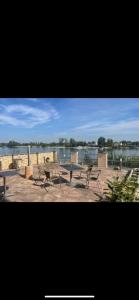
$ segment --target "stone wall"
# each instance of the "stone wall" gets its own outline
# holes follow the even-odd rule
[[[14,155],[0,156],[0,170],[6,170],[12,168],[13,161],[17,159],[18,161],[19,167],[24,167],[28,165],[28,154],[20,154],[18,155]],[[54,153],[52,152],[48,152],[50,153],[40,153],[30,154],[31,165],[43,164],[48,156],[50,159],[50,161],[54,161]]]

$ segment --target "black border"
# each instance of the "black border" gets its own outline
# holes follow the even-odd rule
[[[115,54],[112,50],[103,54],[99,52],[97,53],[84,52],[84,56],[81,58],[79,54],[74,57],[69,52],[67,59],[55,56],[51,57],[46,52],[46,57],[43,61],[43,54],[45,53],[40,54],[38,62],[33,56],[31,57],[24,57],[18,62],[15,60],[11,61],[7,69],[7,65],[1,65],[1,76],[0,97],[10,98],[9,97],[17,98],[22,97],[37,98],[41,97],[48,98],[52,97],[53,98],[77,98],[75,97],[86,98],[90,97],[93,98],[103,98],[107,97],[116,98],[130,98],[134,97],[138,98],[139,94],[138,85],[138,58],[136,58],[135,53],[130,52],[130,56],[128,59],[125,53],[120,48],[121,52],[117,51]],[[101,46],[105,49],[105,44]],[[112,53],[114,57],[110,57]],[[130,57],[133,59],[130,61]]]
[[[138,278],[135,273],[138,269],[138,231],[139,219],[138,217],[139,205],[131,203],[71,203],[1,203],[0,208],[1,250],[1,256],[2,260],[1,267],[2,282],[0,294],[6,290],[6,294],[9,298],[12,294],[19,299],[25,299],[26,295],[30,299],[43,299],[44,294],[55,293],[63,291],[63,293],[67,292],[95,294],[96,299],[120,299],[131,296],[134,300],[135,291],[138,296]]]

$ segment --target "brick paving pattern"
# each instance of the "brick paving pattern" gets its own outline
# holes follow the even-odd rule
[[[24,167],[20,173],[21,174],[11,177],[7,177],[7,180],[6,180],[8,188],[7,193],[14,194],[6,199],[10,202],[94,202],[99,201],[100,198],[95,193],[101,194],[97,187],[96,182],[90,181],[89,189],[79,188],[67,185],[66,183],[61,183],[61,189],[59,184],[51,185],[47,187],[48,192],[43,188],[35,184],[34,180],[28,180],[23,177],[24,171]],[[125,170],[119,171],[114,170],[110,169],[101,170],[100,179],[102,189],[103,193],[107,187],[106,183],[107,179],[112,179],[113,176],[125,176],[126,172]],[[79,173],[76,171],[76,173],[73,173],[73,183],[80,183],[85,181],[78,178]],[[69,172],[65,172],[65,169],[64,172],[61,176],[63,180],[69,182]],[[37,169],[35,166],[33,169],[33,174],[37,176]],[[0,178],[0,186],[3,187],[3,180],[4,179]]]

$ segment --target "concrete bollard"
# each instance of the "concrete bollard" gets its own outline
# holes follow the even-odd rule
[[[71,163],[79,164],[78,163],[78,152],[75,152],[71,153]]]
[[[31,166],[25,166],[25,178],[27,179],[31,179],[33,175],[33,167]]]
[[[53,162],[57,162],[58,158],[57,153],[57,151],[53,151]]]
[[[108,158],[107,153],[99,153],[98,156],[98,168],[101,169],[106,169],[108,166]]]

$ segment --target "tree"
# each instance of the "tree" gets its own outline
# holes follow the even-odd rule
[[[63,138],[59,138],[59,145],[63,145],[65,141],[65,139]]]
[[[107,147],[112,147],[113,145],[113,140],[111,139],[107,139]]]
[[[98,146],[100,147],[104,147],[105,145],[105,138],[103,137],[99,137],[98,140]]]
[[[9,141],[7,145],[8,147],[12,147],[19,146],[21,144],[15,141]]]
[[[59,145],[62,146],[68,144],[68,140],[65,138],[59,138]]]
[[[127,146],[127,141],[125,140],[123,140],[120,142],[122,146]]]
[[[71,148],[72,147],[76,147],[77,145],[77,143],[72,137],[69,142]]]

